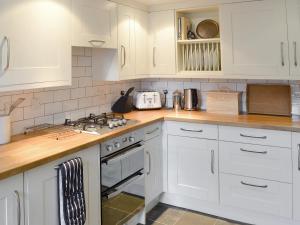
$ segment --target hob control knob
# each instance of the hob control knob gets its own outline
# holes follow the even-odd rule
[[[120,148],[120,144],[121,143],[117,142],[115,143],[114,144],[115,149],[116,148]]]
[[[106,148],[107,151],[110,152],[113,150],[113,146],[109,145],[107,145]]]
[[[135,140],[135,138],[133,137],[129,137],[129,142],[134,142]]]

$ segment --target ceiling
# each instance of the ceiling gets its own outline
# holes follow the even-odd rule
[[[187,0],[134,0],[137,2],[147,5],[154,5],[158,4],[173,3],[184,2]]]

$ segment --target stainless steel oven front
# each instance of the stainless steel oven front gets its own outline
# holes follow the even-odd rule
[[[112,145],[108,144],[103,147],[106,154],[101,154],[101,192],[102,200],[101,204],[102,214],[102,225],[121,225],[126,224],[136,216],[140,214],[144,210],[145,202],[145,190],[144,186],[145,182],[144,177],[144,147],[141,138],[123,137],[119,141],[121,142],[127,139],[128,143],[124,145],[118,145],[116,141],[111,142]],[[112,150],[109,146],[119,146],[119,149]],[[131,138],[131,143],[129,142],[129,138]],[[110,152],[110,154],[106,153]]]

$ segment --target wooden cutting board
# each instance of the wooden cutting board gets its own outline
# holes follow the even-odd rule
[[[287,116],[291,116],[291,90],[290,85],[277,85],[247,84],[247,109],[249,114],[259,114],[274,115]]]

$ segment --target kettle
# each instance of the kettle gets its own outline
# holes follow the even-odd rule
[[[197,89],[184,89],[183,104],[183,109],[189,111],[194,111],[198,109],[198,98]]]
[[[182,95],[180,91],[177,90],[173,92],[173,108],[176,112],[177,111],[181,110],[182,106],[181,104],[182,102]]]

